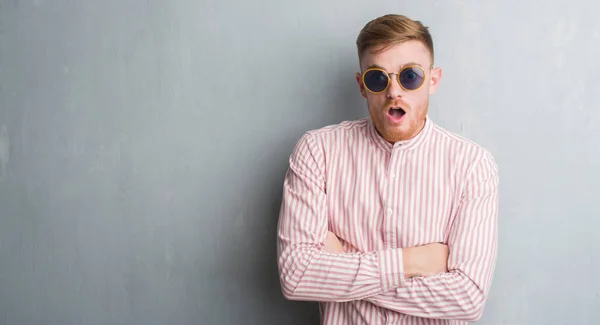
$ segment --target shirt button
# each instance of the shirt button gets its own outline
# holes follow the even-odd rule
[[[390,175],[393,180],[396,176],[396,174],[395,173],[391,173],[391,175]]]
[[[391,215],[393,212],[394,211],[390,208],[389,207],[387,211],[388,215]]]

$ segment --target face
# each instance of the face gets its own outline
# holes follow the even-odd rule
[[[361,94],[366,99],[370,116],[378,132],[383,138],[392,143],[409,139],[417,135],[424,126],[428,109],[429,96],[436,92],[441,76],[441,68],[431,68],[432,64],[429,51],[424,44],[418,41],[408,41],[390,47],[378,53],[373,53],[367,50],[363,57],[360,66],[362,72],[355,74]],[[366,88],[363,82],[362,73],[370,68],[378,68],[388,73],[390,78],[390,83],[386,89],[378,93],[373,93]],[[400,78],[405,85],[414,85],[415,78],[419,78],[419,66],[424,72],[424,80],[422,85],[414,90],[403,89],[399,82],[398,75],[402,67],[415,66],[414,70],[403,73]]]

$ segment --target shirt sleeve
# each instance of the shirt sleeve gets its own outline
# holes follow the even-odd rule
[[[313,135],[307,133],[300,138],[290,157],[288,170],[285,177],[282,202],[277,229],[277,249],[278,267],[283,294],[287,299],[298,300],[342,302],[346,301],[359,300],[391,290],[404,284],[402,249],[396,249],[363,253],[330,253],[323,250],[328,228],[326,190],[325,161],[324,152]]]
[[[491,154],[487,153],[474,167],[468,178],[459,208],[448,238],[449,253],[448,273],[433,276],[409,278],[404,286],[392,289],[382,294],[366,298],[366,300],[380,307],[401,313],[419,317],[476,321],[481,317],[495,268],[497,249],[498,189],[499,182],[497,166]]]

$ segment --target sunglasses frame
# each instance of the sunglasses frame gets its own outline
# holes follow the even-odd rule
[[[408,91],[415,91],[421,88],[425,83],[427,76],[425,70],[419,65],[408,65],[399,70],[397,73],[390,73],[380,68],[370,68],[366,70],[362,73],[362,83],[366,90],[374,94],[379,94],[385,92],[389,87],[392,79],[390,75],[397,75],[397,79],[398,83],[403,90]],[[368,88],[365,82],[365,74],[370,71],[381,71],[387,76],[388,82],[385,88],[381,91],[375,92]],[[413,89],[408,89],[404,87],[400,81],[400,76],[403,71],[410,68],[416,68],[423,73],[423,80],[417,88]]]

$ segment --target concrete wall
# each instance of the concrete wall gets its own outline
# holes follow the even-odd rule
[[[305,324],[318,322],[316,304],[284,301],[280,292],[275,257],[275,230],[287,158],[299,136],[306,130],[368,115],[353,78],[358,68],[354,44],[359,29],[370,19],[387,12],[404,13],[429,25],[435,39],[437,64],[445,70],[440,89],[432,99],[430,115],[436,122],[491,149],[501,169],[500,247],[496,277],[481,324],[510,325],[600,324],[600,68],[600,23],[596,19],[600,5],[591,1],[313,1],[132,1],[5,0],[0,3],[0,324]]]

